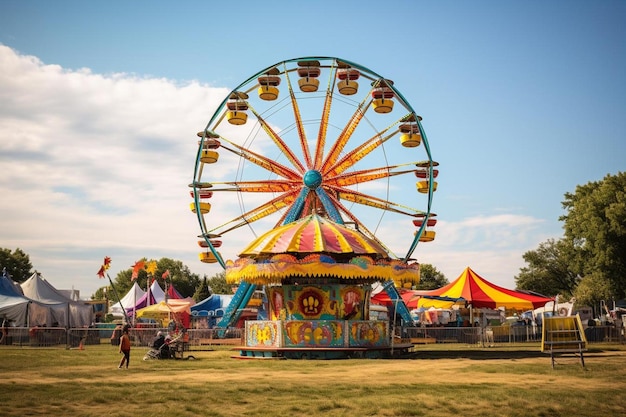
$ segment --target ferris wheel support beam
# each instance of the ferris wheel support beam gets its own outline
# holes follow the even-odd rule
[[[305,204],[306,198],[308,195],[310,190],[306,187],[302,187],[302,188],[299,194],[282,223],[284,225],[288,224],[296,220],[301,216],[303,208]]]
[[[345,224],[339,212],[328,195],[323,188],[318,188],[315,190],[317,195],[328,215],[333,221],[339,224]]]

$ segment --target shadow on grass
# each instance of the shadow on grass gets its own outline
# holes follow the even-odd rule
[[[523,359],[528,358],[544,358],[550,356],[549,352],[542,352],[539,350],[501,350],[495,349],[473,350],[431,350],[423,349],[408,354],[403,358],[410,359],[458,359],[481,360]],[[583,352],[585,357],[601,356],[606,357],[612,354],[606,355],[603,350],[594,348]],[[616,353],[615,356],[623,356]]]

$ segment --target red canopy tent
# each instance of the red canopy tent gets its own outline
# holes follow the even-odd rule
[[[428,296],[447,297],[454,299],[464,298],[466,304],[470,305],[474,308],[484,308],[495,309],[502,307],[511,309],[526,310],[538,308],[543,306],[548,302],[555,300],[552,298],[504,288],[489,282],[474,272],[471,268],[467,267],[456,280],[445,286],[435,290],[425,291],[413,291],[414,297],[410,302],[416,301],[418,307],[450,308],[455,302],[423,297]]]
[[[415,297],[415,291],[408,290],[404,290],[398,289],[399,293],[405,304],[409,309],[416,309],[419,297]],[[375,304],[377,304],[389,306],[393,304],[394,302],[386,292],[382,291],[371,297],[371,301]]]
[[[171,283],[168,287],[167,285],[167,291],[166,293],[168,297],[168,299],[182,299],[184,298],[175,288]]]

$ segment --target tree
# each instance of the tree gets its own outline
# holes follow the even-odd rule
[[[205,299],[212,294],[232,294],[232,286],[226,282],[225,276],[225,272],[223,271],[214,275],[214,276],[207,280],[206,276],[204,277],[203,282],[197,289],[193,297],[197,301],[201,301]]]
[[[33,268],[28,255],[19,248],[12,251],[10,249],[0,248],[0,269],[6,268],[6,271],[13,281],[20,283],[26,281],[33,274],[32,269]]]
[[[602,300],[606,300],[610,299],[612,295],[609,281],[600,273],[595,273],[581,279],[574,292],[574,297],[578,306],[583,305],[594,306],[598,306]]]
[[[421,290],[431,290],[443,287],[449,283],[442,272],[438,271],[433,265],[429,264],[420,264],[420,279],[419,283],[416,287],[416,289]]]
[[[201,285],[198,286],[194,294],[193,295],[193,299],[197,302],[199,302],[207,298],[211,295],[211,290],[210,292],[209,287],[206,276],[204,276]]]
[[[577,284],[577,279],[578,275],[570,267],[570,259],[573,249],[571,242],[562,239],[557,241],[551,239],[540,244],[538,249],[526,252],[523,256],[523,258],[529,266],[520,268],[520,274],[515,276],[516,288],[520,289],[529,290],[549,296],[553,296],[560,294],[569,300]]]
[[[619,173],[615,175],[606,175],[603,180],[576,187],[575,193],[566,193],[562,204],[567,213],[558,219],[564,221],[565,239],[569,240],[573,249],[571,260],[575,271],[581,276],[594,276],[597,280],[599,274],[608,281],[613,296],[620,298],[626,297],[626,173]]]
[[[224,271],[216,274],[209,279],[208,283],[209,289],[211,293],[218,294],[232,294],[232,288],[234,287],[226,282],[225,273]]]

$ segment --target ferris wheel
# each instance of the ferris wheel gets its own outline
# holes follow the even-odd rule
[[[201,247],[200,261],[226,266],[218,249],[236,231],[246,227],[255,235],[314,213],[341,224],[356,228],[385,247],[378,235],[387,223],[392,225],[394,237],[404,235],[405,246],[399,258],[407,262],[419,243],[435,240],[436,215],[431,210],[433,194],[437,188],[438,163],[433,160],[421,120],[391,80],[359,64],[335,57],[306,57],[283,61],[263,69],[243,82],[227,95],[198,136],[198,148],[190,193],[193,200],[189,207],[197,216],[201,230],[198,243]],[[220,214],[220,205],[227,200],[231,202],[226,211]],[[405,223],[394,223],[398,217]]]

